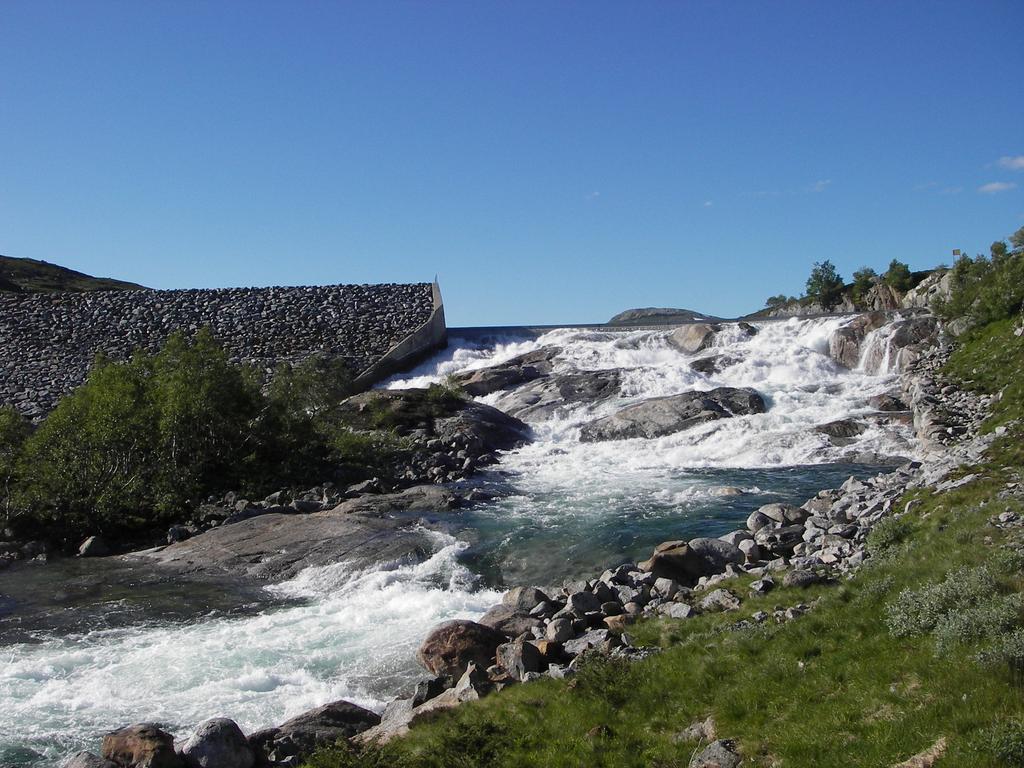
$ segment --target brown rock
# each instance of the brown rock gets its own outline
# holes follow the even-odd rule
[[[174,737],[152,724],[143,723],[129,726],[105,735],[102,743],[101,756],[126,768],[181,768],[182,762],[174,749]]]
[[[462,676],[470,663],[474,663],[481,669],[485,669],[492,664],[498,647],[508,640],[502,632],[479,623],[463,620],[457,620],[444,623],[435,628],[422,643],[417,653],[417,659],[427,670],[436,675],[446,675],[456,679]]]

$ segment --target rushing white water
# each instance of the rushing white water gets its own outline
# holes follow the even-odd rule
[[[194,623],[97,630],[76,636],[45,636],[35,642],[0,647],[0,763],[51,763],[74,749],[96,747],[99,734],[132,721],[155,720],[182,736],[200,719],[231,716],[247,731],[277,723],[304,710],[341,697],[377,709],[415,676],[414,648],[434,624],[450,618],[477,616],[499,599],[498,584],[530,582],[542,584],[597,571],[617,561],[638,557],[661,539],[718,534],[739,526],[750,510],[767,501],[799,501],[851,473],[850,454],[914,456],[917,451],[909,425],[871,417],[870,396],[892,389],[891,374],[844,370],[827,358],[827,339],[844,319],[765,322],[753,338],[728,325],[711,350],[685,356],[666,343],[667,331],[555,330],[536,339],[508,338],[486,343],[458,341],[409,375],[387,382],[392,387],[423,386],[453,373],[489,366],[542,347],[560,347],[554,373],[615,368],[621,370],[622,393],[603,402],[570,404],[549,417],[533,419],[536,441],[501,457],[499,471],[486,474],[481,482],[502,485],[506,495],[493,503],[448,516],[448,524],[457,537],[436,533],[436,553],[424,562],[354,570],[343,563],[309,570],[271,589],[276,597],[295,598],[295,603],[246,618],[211,617]],[[721,420],[657,439],[580,444],[581,425],[642,399],[721,386],[757,388],[769,406],[767,413]],[[813,427],[835,420],[860,417],[867,426],[863,433],[838,445]],[[709,376],[692,369],[691,361],[709,354],[721,355],[722,371]],[[509,394],[496,393],[483,399],[501,408]]]
[[[270,588],[279,595],[298,599],[293,606],[242,619],[216,618],[191,624],[94,631],[80,636],[55,638],[0,648],[0,762],[32,760],[34,752],[52,762],[75,749],[98,746],[99,735],[130,722],[156,721],[182,734],[193,724],[210,717],[229,715],[247,731],[279,723],[305,710],[339,698],[377,709],[413,678],[410,662],[418,641],[440,620],[477,616],[500,597],[498,593],[479,588],[478,579],[456,560],[464,544],[435,532],[438,550],[425,562],[354,570],[342,563],[305,570],[292,580]]]
[[[540,439],[504,459],[505,468],[522,471],[525,481],[544,487],[561,484],[579,488],[589,483],[607,484],[608,476],[639,477],[653,468],[752,467],[816,464],[842,461],[852,453],[871,452],[884,455],[911,456],[916,451],[910,428],[897,424],[870,424],[853,445],[837,446],[813,427],[836,420],[870,414],[869,397],[892,389],[893,377],[884,366],[882,374],[844,370],[826,355],[829,335],[848,320],[837,318],[764,323],[753,338],[740,332],[738,326],[726,326],[712,349],[685,356],[668,344],[666,331],[604,332],[565,329],[550,332],[533,341],[511,341],[490,347],[455,342],[442,358],[426,364],[411,376],[390,381],[390,387],[423,386],[452,373],[487,367],[541,347],[560,347],[562,351],[555,360],[555,373],[617,368],[622,371],[621,396],[593,404],[569,404],[552,418],[531,423]],[[625,405],[648,398],[722,386],[755,388],[770,405],[767,413],[722,420],[654,440],[641,439],[586,444],[578,442],[579,428],[586,422],[615,412]],[[720,372],[708,375],[692,369],[690,362],[714,353],[728,362]],[[498,392],[482,399],[501,408],[507,397]]]

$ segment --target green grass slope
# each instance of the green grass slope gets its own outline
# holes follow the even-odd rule
[[[1011,320],[976,331],[950,359],[945,373],[969,389],[1003,394],[985,430],[1000,429],[983,465],[959,470],[976,478],[951,491],[916,490],[904,496],[911,511],[876,528],[869,541],[870,560],[853,579],[800,591],[780,587],[766,596],[745,598],[741,611],[682,620],[656,619],[631,628],[638,640],[663,647],[663,653],[637,664],[596,661],[570,681],[545,680],[512,688],[416,725],[408,736],[381,747],[358,751],[342,746],[319,753],[308,763],[316,768],[352,766],[491,766],[653,766],[684,768],[703,745],[677,737],[692,722],[713,716],[721,738],[735,738],[748,766],[820,767],[893,766],[945,739],[946,747],[936,766],[1024,766],[1024,528],[991,526],[990,518],[1005,511],[1024,515],[1021,469],[1024,452],[1024,338],[1014,335]],[[810,613],[784,624],[766,623],[739,630],[732,625],[757,611],[797,605],[816,603]],[[744,581],[729,585],[745,596]]]
[[[107,278],[98,278],[57,265],[38,260],[0,256],[0,292],[35,293],[70,292],[86,292],[112,290],[136,290],[144,288],[138,284]]]

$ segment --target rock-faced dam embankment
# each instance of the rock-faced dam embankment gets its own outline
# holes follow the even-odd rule
[[[296,363],[316,354],[344,360],[363,388],[444,344],[446,335],[443,307],[437,283],[399,284],[213,289],[112,291],[88,293],[0,294],[0,404],[12,405],[26,416],[39,417],[53,408],[59,398],[84,382],[96,353],[123,360],[136,350],[157,351],[174,331],[191,335],[208,326],[234,362],[245,363],[267,372],[281,362]]]

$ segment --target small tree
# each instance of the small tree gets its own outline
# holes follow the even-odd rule
[[[895,259],[890,262],[889,267],[884,277],[885,282],[895,290],[902,292],[908,291],[912,285],[912,276],[908,265]]]
[[[821,262],[816,262],[806,283],[806,292],[807,296],[819,302],[826,311],[831,310],[839,301],[844,284],[834,265],[828,260]]]
[[[873,268],[865,266],[853,273],[853,277],[854,281],[852,291],[852,297],[855,303],[860,303],[874,284],[877,274]]]
[[[780,293],[779,295],[771,296],[765,301],[765,306],[770,309],[777,309],[782,307],[787,304],[789,300],[786,295]]]

